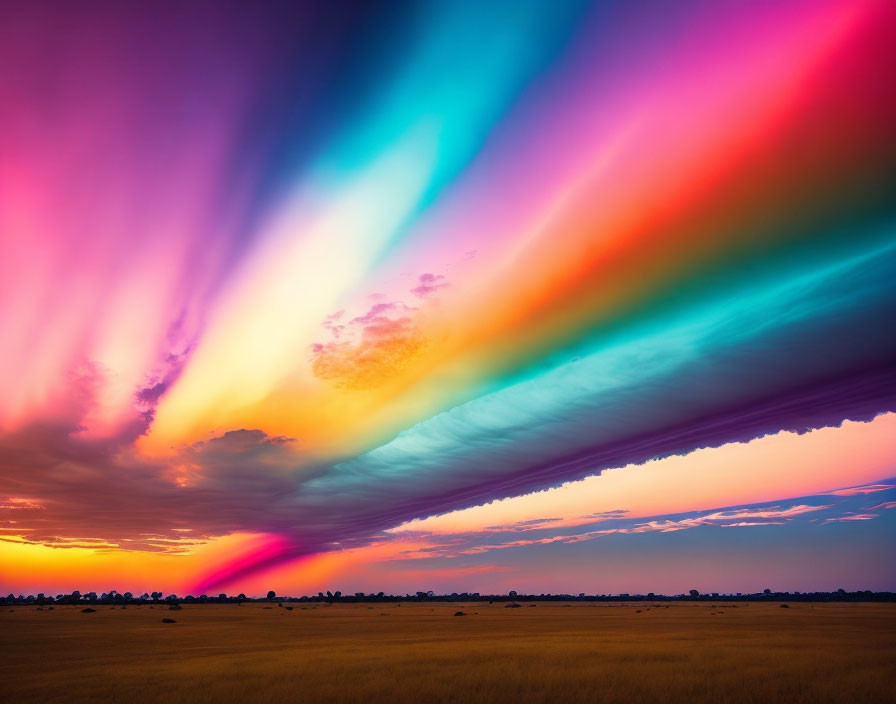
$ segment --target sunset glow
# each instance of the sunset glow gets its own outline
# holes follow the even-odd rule
[[[686,591],[699,577],[709,590],[896,588],[896,130],[896,5],[886,0],[661,3],[519,2],[424,2],[386,20],[370,6],[347,23],[319,8],[189,3],[179,5],[88,4],[51,13],[37,3],[19,3],[0,26],[0,74],[0,591],[56,593],[79,588],[194,593],[447,590]]]

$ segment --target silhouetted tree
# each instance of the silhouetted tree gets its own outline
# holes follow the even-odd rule
[[[699,591],[695,589],[690,589],[689,594],[692,598],[696,598],[699,597]]]
[[[269,600],[273,600],[276,596],[276,595],[275,591],[271,590],[267,592],[267,599]]]

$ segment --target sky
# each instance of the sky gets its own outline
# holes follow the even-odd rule
[[[189,593],[445,592],[647,593],[896,589],[896,49],[896,5],[886,0],[607,2],[560,0],[352,3],[58,3],[37,1],[4,8],[0,31],[0,338],[0,592],[57,594],[78,590]]]

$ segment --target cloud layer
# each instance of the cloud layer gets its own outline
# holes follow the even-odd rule
[[[822,511],[799,498],[821,490],[838,503],[889,490],[886,460],[896,452],[888,435],[896,405],[896,213],[893,209],[896,103],[888,91],[896,14],[890,2],[834,0],[664,7],[565,0],[501,5],[426,2],[384,14],[376,6],[128,8],[87,5],[49,16],[38,7],[18,7],[0,29],[0,65],[16,67],[0,79],[0,420],[0,549],[49,547],[76,556],[116,552],[187,555],[221,536],[257,536],[247,554],[198,570],[202,588],[241,579],[301,557],[394,547],[415,532],[452,535],[451,521],[474,525],[453,555],[487,554],[508,546],[587,543],[586,536],[682,532],[684,528],[790,526],[791,510]],[[887,500],[823,518],[833,529],[877,521]],[[568,503],[568,492],[596,488],[587,505]],[[657,466],[668,468],[688,489],[677,492]],[[761,468],[737,462],[762,447]],[[625,493],[619,474],[645,480]],[[856,461],[833,463],[848,446]]]

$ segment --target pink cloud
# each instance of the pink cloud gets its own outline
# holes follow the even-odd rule
[[[889,502],[884,502],[872,507],[868,510],[887,509],[891,509],[896,508],[896,501],[887,501]]]
[[[551,528],[572,527],[597,523],[605,521],[625,518],[629,511],[624,509],[620,509],[579,516],[547,518],[537,518],[519,521],[501,525],[487,526],[480,532],[492,532],[496,533],[509,532],[522,532],[547,529]]]
[[[444,280],[446,276],[428,273],[424,273],[418,277],[419,284],[409,292],[420,298],[424,298],[441,289],[450,286]]]
[[[869,484],[860,486],[839,489],[823,493],[822,495],[852,496],[877,492],[886,490],[896,488],[896,485],[888,484]]]
[[[795,516],[831,508],[831,504],[816,506],[801,504],[785,508],[776,507],[759,509],[746,508],[716,511],[704,515],[675,520],[665,519],[657,519],[638,524],[632,527],[609,528],[577,534],[555,536],[533,539],[460,547],[457,541],[402,553],[396,559],[416,559],[434,557],[454,557],[465,555],[479,554],[495,550],[558,543],[573,544],[612,534],[635,534],[651,532],[669,533],[704,526],[735,527],[745,527],[763,525],[782,525]],[[765,520],[782,518],[786,521]],[[468,534],[471,539],[478,534]],[[722,523],[733,519],[734,523]],[[761,519],[759,520],[736,520],[738,519]]]
[[[839,517],[826,519],[823,523],[839,522],[862,521],[871,520],[880,517],[876,514],[865,513],[861,514],[846,515]]]

